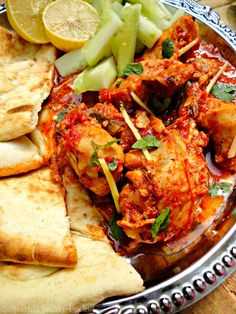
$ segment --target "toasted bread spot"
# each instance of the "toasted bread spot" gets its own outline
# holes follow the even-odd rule
[[[21,106],[14,108],[11,109],[6,112],[10,114],[21,112],[32,111],[33,107],[33,105],[21,105]]]

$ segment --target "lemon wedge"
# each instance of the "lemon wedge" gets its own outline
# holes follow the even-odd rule
[[[25,1],[19,0],[7,0],[6,2],[7,16],[10,23],[12,27],[21,37],[30,42],[35,43],[41,44],[49,42],[49,41],[45,33],[43,24],[42,19],[42,15],[45,8],[48,4],[52,3],[52,0],[23,0]]]
[[[66,51],[70,51],[81,47],[88,39],[94,35],[97,29],[99,22],[99,16],[97,12],[89,3],[79,0],[57,0],[52,3],[45,8],[43,15],[43,21],[45,29],[46,34],[49,39],[54,46],[61,50]]]

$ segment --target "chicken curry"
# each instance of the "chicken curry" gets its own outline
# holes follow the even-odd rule
[[[68,165],[73,168],[79,180],[90,192],[91,199],[100,209],[107,222],[106,227],[111,238],[119,241],[126,253],[132,251],[141,243],[173,243],[185,237],[201,225],[209,226],[216,216],[221,215],[225,200],[233,190],[236,165],[236,68],[223,58],[218,48],[201,40],[198,25],[192,17],[184,16],[175,22],[169,29],[165,30],[153,48],[149,49],[138,55],[136,59],[114,83],[110,88],[101,90],[97,93],[86,92],[78,96],[72,88],[75,74],[63,80],[57,75],[54,88],[41,116],[38,130],[48,138],[53,139],[50,149],[55,176],[59,180],[59,175]],[[107,178],[101,160],[105,163],[116,191],[111,195],[112,186]],[[210,151],[211,163],[207,158]]]

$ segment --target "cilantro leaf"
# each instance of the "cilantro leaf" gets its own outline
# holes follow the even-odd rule
[[[219,194],[220,189],[222,191],[225,193],[229,192],[232,185],[231,183],[227,182],[216,182],[212,183],[208,191],[208,194],[212,196],[212,197],[220,195]]]
[[[216,83],[213,87],[211,91],[211,95],[212,94],[217,98],[224,101],[229,102],[233,101],[235,96],[234,96],[236,89],[235,90],[235,85],[226,84],[220,83]]]
[[[122,82],[122,80],[118,80],[120,81],[117,81],[115,87],[118,88],[119,88]]]
[[[58,124],[64,119],[65,113],[66,115],[68,111],[67,110],[63,110],[59,112],[57,116],[56,123],[57,124]]]
[[[141,63],[135,62],[128,64],[124,70],[121,76],[123,78],[125,78],[131,75],[132,74],[134,74],[141,75],[143,71],[143,67]]]
[[[94,148],[94,150],[92,154],[91,153],[90,163],[90,167],[92,167],[96,165],[98,165],[99,167],[100,164],[98,160],[98,151],[99,145],[92,141],[93,142],[91,142]]]
[[[151,234],[153,238],[155,238],[157,234],[165,229],[169,226],[170,220],[170,208],[168,207],[162,211],[161,212],[156,218],[154,223],[151,228]]]
[[[147,136],[145,136],[135,142],[132,146],[132,148],[143,149],[143,148],[152,147],[158,147],[160,146],[160,142],[157,140],[155,136],[151,135]]]
[[[154,223],[151,228],[151,233],[153,238],[160,232],[167,228],[169,226],[170,220],[170,208],[168,207],[162,211],[161,212],[156,218]]]
[[[109,170],[113,171],[116,170],[117,166],[117,161],[114,157],[112,160],[112,161],[107,164]]]
[[[115,143],[117,143],[121,141],[121,139],[116,139],[114,140],[113,140],[107,143],[102,146],[104,148],[106,148],[113,145]]]
[[[113,140],[103,145],[99,145],[92,141],[93,142],[91,142],[94,148],[94,150],[91,155],[90,162],[90,167],[92,167],[96,165],[100,166],[100,164],[98,160],[98,149],[101,148],[106,148],[114,144],[115,143],[122,141],[120,139],[116,139],[114,140]],[[113,166],[115,165],[111,166],[111,167],[115,167]],[[112,170],[111,168],[110,170]],[[108,167],[109,169],[109,166]]]
[[[167,58],[168,59],[172,57],[174,53],[174,42],[172,40],[168,39],[167,39],[162,42],[162,54],[163,58]]]
[[[118,241],[122,241],[124,239],[125,235],[124,231],[123,230],[120,226],[117,225],[117,221],[121,219],[122,217],[115,211],[113,215],[109,221],[109,223],[108,221],[110,231],[110,235],[114,240]]]

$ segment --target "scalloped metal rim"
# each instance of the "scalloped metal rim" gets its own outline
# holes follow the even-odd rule
[[[130,297],[120,299],[108,302],[103,302],[93,309],[86,311],[86,313],[103,314],[142,314],[175,313],[191,305],[201,299],[214,289],[236,270],[236,223],[217,245],[216,245],[206,254],[199,260],[181,273],[151,288],[147,289],[143,292]],[[209,26],[223,38],[236,53],[236,33],[231,30],[228,26],[220,22],[220,16],[209,7],[200,4],[192,0],[162,0],[162,2],[169,5],[183,10]],[[0,5],[0,14],[5,12],[5,4]]]

